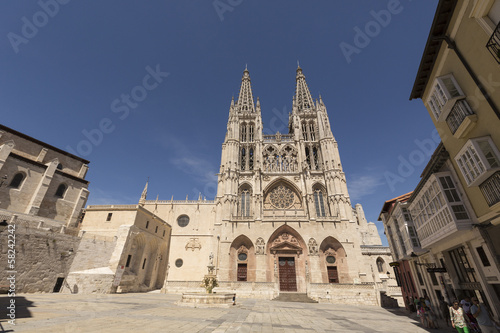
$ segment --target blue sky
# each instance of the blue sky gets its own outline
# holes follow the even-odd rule
[[[237,0],[195,1],[97,1],[59,0],[23,1],[5,0],[0,3],[0,111],[2,124],[58,147],[74,152],[91,161],[87,178],[90,182],[89,204],[128,204],[137,202],[148,177],[150,178],[148,198],[174,199],[197,198],[200,191],[208,199],[213,199],[231,96],[237,97],[243,69],[248,64],[255,98],[260,97],[264,127],[269,132],[285,132],[295,87],[295,70],[299,59],[314,99],[321,94],[328,111],[334,135],[338,143],[352,203],[362,203],[369,221],[376,221],[384,201],[413,190],[436,143],[431,120],[421,101],[408,100],[438,1],[259,1]]]

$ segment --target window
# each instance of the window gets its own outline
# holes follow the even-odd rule
[[[314,194],[315,207],[316,211],[316,215],[319,217],[325,217],[326,215],[324,204],[323,196],[323,192],[319,189],[315,189]]]
[[[307,132],[307,125],[304,121],[302,124],[302,132],[304,141],[308,141]]]
[[[163,238],[165,235],[165,229],[163,232]]]
[[[248,156],[249,162],[249,170],[253,170],[254,158],[254,153],[253,148],[250,148],[249,151],[249,158]]]
[[[59,163],[56,168],[59,170],[62,170],[63,169],[63,165],[60,163]]]
[[[450,74],[437,78],[436,78],[432,92],[427,101],[427,103],[433,114],[436,120],[440,117],[442,111],[447,101],[451,99],[456,97],[463,96],[463,94],[454,78],[451,74]]]
[[[243,189],[240,194],[240,216],[246,217],[250,216],[250,193],[248,189]]]
[[[67,186],[63,184],[60,184],[57,189],[55,195],[56,197],[63,198],[67,188]]]
[[[487,202],[489,206],[492,206],[499,202],[500,202],[500,172],[497,172],[494,174],[483,183],[480,186],[481,191]]]
[[[434,286],[438,286],[439,285],[435,272],[429,272],[429,274],[431,278],[432,283]]]
[[[239,253],[238,256],[238,260],[241,261],[246,261],[247,259],[247,254],[245,253]]]
[[[254,140],[254,125],[252,124],[251,123],[248,127],[249,130],[248,137],[249,135],[248,140],[249,142],[253,142]]]
[[[146,260],[146,258],[144,258],[142,268],[143,270],[145,268]]]
[[[158,226],[156,226],[155,231],[156,234],[158,230]]]
[[[246,125],[244,122],[241,126],[241,134],[240,132],[241,136],[240,141],[242,142],[246,142],[247,136]]]
[[[326,258],[326,262],[329,264],[334,264],[336,262],[336,258],[335,257],[330,255],[331,256],[327,256]]]
[[[495,26],[488,42],[486,46],[496,61],[500,64],[500,0],[496,0],[491,7],[486,17],[490,20],[491,24],[490,26]]]
[[[309,131],[310,141],[315,141],[315,132],[314,123],[310,123],[309,126]]]
[[[25,177],[24,173],[20,173],[22,172],[18,173],[12,178],[12,179],[9,185],[9,187],[13,188],[17,188],[16,189],[20,187]]]
[[[379,258],[376,260],[377,268],[379,273],[383,273],[384,271],[384,263],[383,259]]]
[[[182,215],[178,217],[177,222],[180,227],[186,227],[189,223],[190,220],[188,216],[186,215]]]
[[[149,221],[146,221],[146,223],[145,228],[148,229],[149,225]]]
[[[465,99],[456,102],[449,114],[446,118],[446,121],[451,132],[454,134],[458,129],[467,116],[473,115],[474,113]]]
[[[112,215],[112,213],[108,213],[106,220],[107,221],[111,221],[113,213]]]
[[[469,186],[475,186],[491,174],[494,170],[499,169],[500,165],[499,158],[500,153],[490,137],[484,137],[480,138],[472,139],[467,142],[455,158],[455,160],[459,167],[466,181]]]
[[[476,250],[479,256],[484,267],[488,267],[491,266],[491,265],[487,256],[482,246],[478,247],[477,246]]]
[[[178,268],[182,267],[183,265],[183,260],[181,259],[177,259],[175,262],[175,266]]]
[[[126,265],[124,266],[129,267],[130,266],[130,262],[131,262],[132,255],[128,255],[126,263]]]
[[[241,150],[241,170],[246,170],[246,150],[247,149],[243,148]]]

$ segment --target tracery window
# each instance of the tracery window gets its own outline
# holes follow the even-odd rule
[[[308,140],[307,135],[307,125],[304,121],[302,124],[302,128],[303,138],[306,142]]]
[[[240,214],[238,215],[246,217],[250,216],[250,191],[247,189],[243,189],[240,193]]]
[[[249,151],[249,158],[248,156],[249,162],[249,170],[253,170],[254,162],[254,152],[253,148],[250,148]]]
[[[247,136],[247,130],[246,125],[244,122],[241,126],[241,131],[240,136],[241,134],[240,141],[242,142],[246,142]]]
[[[313,154],[314,168],[315,170],[319,170],[320,169],[319,165],[318,150],[315,146],[312,150]]]
[[[305,149],[306,161],[309,167],[310,169],[311,167],[311,161],[310,154],[310,150],[307,146]]]
[[[241,150],[241,170],[246,170],[246,150],[247,149],[243,148]]]
[[[281,209],[285,209],[289,208],[293,205],[294,201],[294,196],[293,191],[289,188],[283,185],[280,185],[276,187],[269,193],[270,203],[276,208]]]
[[[314,124],[312,121],[309,125],[309,131],[310,141],[315,141],[315,131]]]
[[[325,205],[324,206],[323,192],[320,188],[316,188],[314,191],[314,200],[315,204],[316,214],[318,217],[324,217],[326,216]]]
[[[248,125],[248,140],[249,142],[253,142],[254,140],[254,126],[255,125],[252,124]]]

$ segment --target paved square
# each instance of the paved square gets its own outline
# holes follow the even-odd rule
[[[158,293],[83,295],[49,294],[24,294],[16,299],[16,326],[10,325],[5,319],[7,296],[0,297],[2,316],[1,324],[2,332],[142,332],[385,332],[426,332],[415,319],[410,318],[400,310],[393,311],[371,306],[355,306],[328,304],[295,303],[253,299],[237,299],[238,304],[230,308],[199,308],[181,307],[176,304],[180,299],[180,295],[168,295]],[[454,332],[449,328],[438,332]]]

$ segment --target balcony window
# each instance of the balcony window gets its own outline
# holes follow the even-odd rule
[[[441,77],[436,78],[431,94],[428,99],[427,102],[436,120],[440,117],[442,111],[446,103],[450,100],[457,97],[464,96],[454,77],[450,74]]]
[[[491,36],[486,46],[489,51],[497,62],[498,63],[500,64],[500,23],[498,23]]]
[[[441,172],[432,175],[418,194],[410,207],[411,212],[415,222],[419,239],[423,247],[425,247],[457,229],[460,224],[469,223],[470,218],[449,172]],[[409,230],[410,236],[414,233]]]
[[[500,154],[490,137],[483,137],[469,140],[455,158],[456,161],[466,181],[469,186],[476,186],[495,171],[500,168],[499,158]]]
[[[473,115],[474,113],[465,99],[463,99],[456,102],[448,116],[447,115],[446,121],[450,130],[453,134],[456,132],[467,116]]]
[[[480,186],[481,191],[487,202],[490,207],[494,205],[500,201],[500,172],[496,172],[489,178],[483,183]]]

